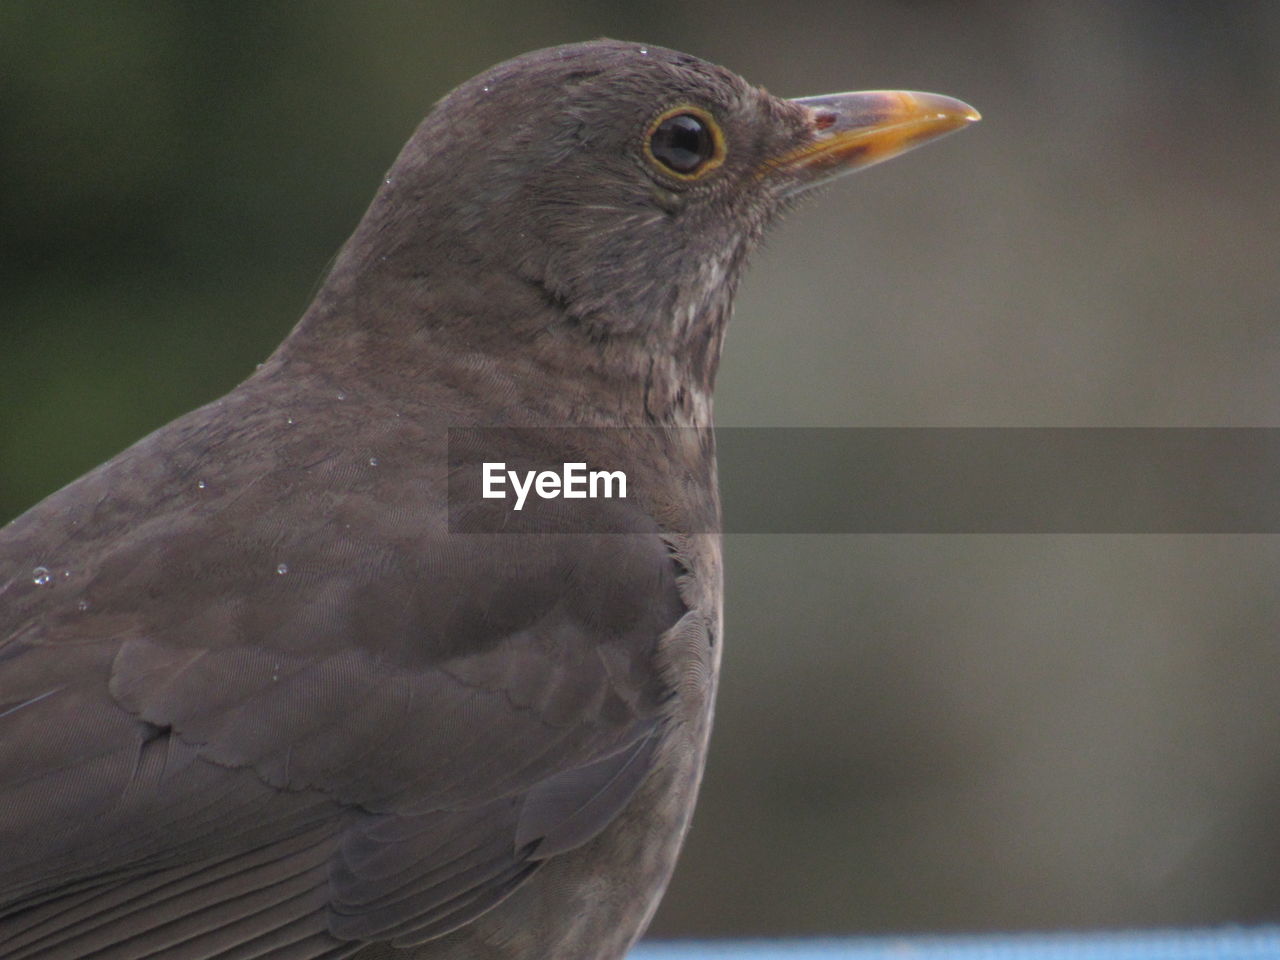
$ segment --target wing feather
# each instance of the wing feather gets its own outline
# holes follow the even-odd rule
[[[318,458],[303,426],[282,428],[275,403],[245,389],[158,432],[0,530],[0,955],[6,960],[121,960],[163,955],[167,960],[337,960],[371,939],[413,944],[452,931],[500,902],[547,859],[586,843],[618,815],[652,767],[671,690],[656,662],[661,637],[683,614],[677,567],[659,535],[444,536],[444,492],[442,433],[397,438],[415,456],[386,457],[378,471],[352,471],[342,457]],[[63,572],[49,589],[31,581],[33,561]],[[284,518],[278,506],[288,498],[307,498],[313,508]],[[352,437],[376,421],[347,405]],[[198,494],[189,477],[208,479]]]

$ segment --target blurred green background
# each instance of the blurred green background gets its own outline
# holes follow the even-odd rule
[[[493,63],[534,47],[605,35],[673,46],[725,64],[784,96],[881,87],[935,90],[968,99],[985,113],[978,128],[844,182],[780,228],[748,278],[728,342],[717,403],[722,425],[1280,426],[1280,3],[1136,2],[571,0],[562,2],[14,2],[0,12],[0,519],[8,518],[151,429],[232,387],[287,333],[417,119],[450,87]],[[1280,921],[1280,538],[1259,536],[733,536],[727,541],[728,633],[718,726],[702,802],[685,856],[652,933],[690,935],[1078,927]]]

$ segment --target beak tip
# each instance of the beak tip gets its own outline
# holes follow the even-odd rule
[[[981,113],[968,103],[955,98],[938,94],[922,93],[915,92],[909,95],[919,104],[935,110],[937,119],[958,126],[964,126],[982,120]]]

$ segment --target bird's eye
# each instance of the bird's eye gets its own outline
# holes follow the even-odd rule
[[[650,149],[657,160],[677,173],[690,174],[711,158],[714,151],[714,142],[709,128],[697,117],[691,114],[683,113],[665,119],[655,129],[650,138]]]
[[[702,111],[689,107],[679,107],[662,113],[650,126],[646,146],[648,155],[664,172],[682,179],[697,179],[723,163],[724,152],[723,137],[714,120]]]

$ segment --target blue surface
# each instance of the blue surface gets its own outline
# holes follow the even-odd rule
[[[836,960],[1058,960],[1280,960],[1280,927],[1179,931],[1148,931],[1072,934],[1028,934],[792,940],[788,941],[646,942],[629,955],[632,960]]]

